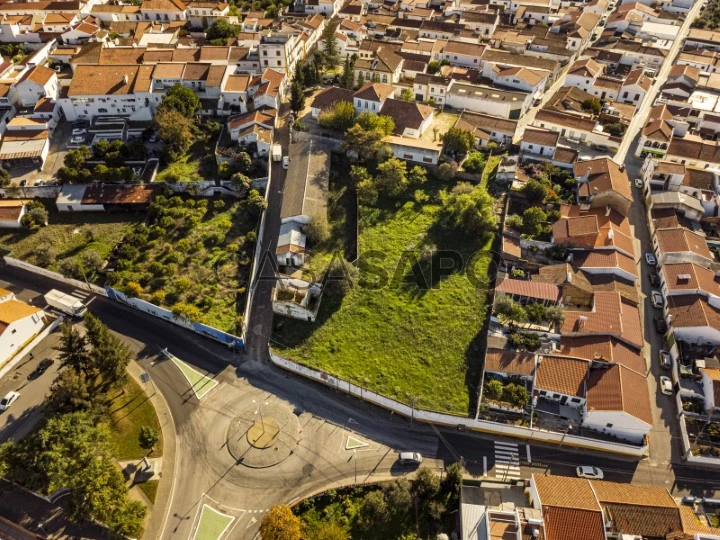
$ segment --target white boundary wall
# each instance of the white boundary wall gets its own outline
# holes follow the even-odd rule
[[[42,268],[23,261],[5,256],[4,260],[8,266],[19,268],[33,273],[47,277],[56,281],[62,282],[80,289],[89,291],[93,293],[104,297],[108,297],[106,290],[101,287],[81,281],[66,277],[59,273]]]
[[[648,454],[648,448],[606,441],[531,428],[504,424],[437,412],[414,409],[407,405],[317,370],[312,369],[280,357],[270,350],[271,361],[278,367],[321,383],[407,417],[427,423],[454,427],[461,426],[471,430],[524,439],[528,442],[532,441],[554,443],[641,458]]]

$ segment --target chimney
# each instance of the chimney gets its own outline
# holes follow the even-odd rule
[[[610,215],[612,208],[608,206],[606,206],[605,216],[607,217]]]
[[[581,330],[584,328],[584,325],[588,318],[587,316],[582,316],[578,317],[578,329]]]
[[[572,272],[570,271],[568,271],[566,275],[566,279],[567,283],[572,283]]]
[[[612,240],[614,237],[614,229],[609,229],[608,234],[608,239]]]
[[[127,85],[129,80],[128,76],[126,73],[123,77],[124,84]]]

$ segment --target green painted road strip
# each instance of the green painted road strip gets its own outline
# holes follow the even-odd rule
[[[214,509],[205,503],[202,508],[199,521],[193,537],[194,540],[220,540],[235,518],[229,515],[224,514]]]
[[[198,400],[200,400],[219,384],[217,381],[201,373],[175,356],[170,354],[170,357],[173,362],[181,371],[188,381]]]
[[[368,444],[352,436],[348,436],[346,443],[346,450],[351,450],[355,449],[369,446]]]

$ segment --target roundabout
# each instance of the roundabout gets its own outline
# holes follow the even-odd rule
[[[254,402],[233,418],[228,429],[226,442],[228,451],[237,463],[252,468],[266,468],[279,464],[293,454],[300,440],[300,423],[292,408],[282,403],[258,402]]]

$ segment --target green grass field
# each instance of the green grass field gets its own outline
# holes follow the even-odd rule
[[[113,399],[109,406],[111,435],[117,449],[115,457],[120,461],[141,459],[147,455],[148,451],[141,448],[139,444],[139,435],[141,427],[145,425],[155,429],[160,435],[160,439],[155,445],[152,457],[158,457],[162,455],[163,444],[162,433],[156,412],[143,388],[130,377],[124,387],[123,392]]]
[[[207,505],[203,505],[197,527],[194,536],[194,540],[216,540],[221,538],[234,519],[233,517],[220,512]]]
[[[103,259],[107,257],[132,224],[142,221],[143,216],[131,214],[84,213],[80,214],[62,213],[53,210],[49,214],[49,226],[41,228],[36,232],[30,232],[24,229],[15,231],[0,231],[0,248],[10,251],[12,257],[56,271],[61,269],[63,261],[76,257],[89,250],[96,250]],[[49,208],[55,205],[48,204]],[[89,280],[93,276],[87,276]]]
[[[418,208],[412,201],[398,207],[362,209],[359,248],[361,262],[360,283],[340,300],[324,295],[316,324],[276,317],[273,347],[285,357],[338,376],[407,403],[414,401],[417,407],[466,414],[470,403],[470,388],[476,388],[480,352],[477,343],[485,319],[487,288],[485,284],[477,285],[459,271],[439,280],[430,274],[430,250],[451,250],[459,253],[466,262],[474,252],[491,249],[492,241],[482,241],[438,224],[440,207],[435,201]],[[486,276],[489,260],[483,256],[473,264],[475,275]],[[389,283],[379,287],[370,286],[380,272]],[[424,272],[430,288],[418,284],[419,271]]]
[[[149,480],[151,481],[144,482],[137,485],[138,487],[145,495],[151,503],[154,503],[156,498],[159,484],[159,480]]]

